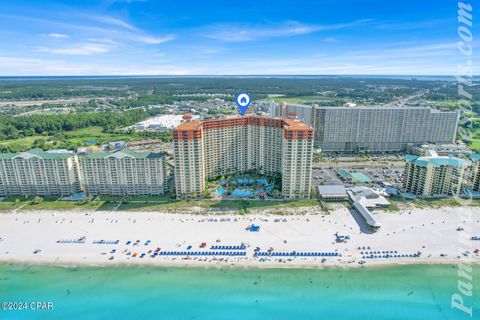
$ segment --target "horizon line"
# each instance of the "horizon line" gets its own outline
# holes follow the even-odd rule
[[[39,78],[46,77],[182,77],[186,78],[191,77],[320,77],[349,77],[354,76],[356,77],[361,76],[378,77],[385,76],[389,77],[393,76],[402,77],[455,77],[455,75],[449,74],[202,74],[180,75],[164,75],[160,74],[156,75],[149,75],[135,74],[131,75],[125,74],[111,74],[91,75],[87,74],[83,75],[70,75],[66,74],[64,75],[0,75],[0,78],[16,78],[35,77]]]

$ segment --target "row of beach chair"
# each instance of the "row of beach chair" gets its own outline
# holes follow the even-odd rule
[[[412,254],[396,254],[390,255],[392,254],[376,255],[373,254],[371,255],[362,256],[363,259],[383,259],[402,258],[415,258],[420,257],[420,254],[419,253],[416,253]]]
[[[214,245],[213,245],[209,248],[212,250],[246,250],[246,246],[245,245],[233,246]]]
[[[365,255],[370,255],[391,254],[396,254],[399,252],[396,250],[387,250],[385,251],[361,251],[360,254]]]
[[[119,243],[119,240],[96,240],[91,243],[96,244],[103,244],[110,245],[115,244],[115,245]]]
[[[297,252],[293,251],[295,252],[255,252],[255,256],[274,256],[289,257],[287,256],[294,257],[328,257],[332,256],[336,257],[341,255],[337,252]]]
[[[83,244],[85,243],[85,239],[63,239],[61,240],[57,240],[57,243],[64,244]]]
[[[157,254],[166,256],[164,255],[183,256],[188,255],[195,256],[245,256],[247,252],[238,252],[216,251],[162,251]]]

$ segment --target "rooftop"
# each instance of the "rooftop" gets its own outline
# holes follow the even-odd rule
[[[381,224],[378,222],[370,211],[363,203],[359,202],[354,202],[353,204],[356,209],[363,217],[366,221],[368,225],[372,227],[377,228],[381,227]]]
[[[449,156],[438,156],[436,152],[432,150],[429,150],[429,155],[421,157],[413,155],[406,155],[405,160],[414,164],[418,166],[427,167],[429,164],[435,167],[446,166],[451,166],[457,168],[461,168],[465,166],[470,164],[469,160],[457,158]]]
[[[346,196],[347,194],[344,185],[319,185],[318,187],[318,191],[320,195],[325,196]]]
[[[478,161],[480,158],[480,154],[472,154],[471,156],[470,154],[470,159],[472,159],[474,161]]]
[[[63,150],[58,150],[44,151],[41,149],[37,148],[25,152],[13,153],[0,153],[0,159],[29,159],[33,158],[44,159],[67,159],[76,155],[71,152],[67,152]]]
[[[311,128],[311,126],[299,120],[293,119],[284,119],[285,125],[291,128],[296,129],[307,129]]]
[[[237,117],[221,118],[211,119],[200,121],[195,121],[185,122],[177,126],[175,129],[180,130],[189,130],[198,129],[202,124],[220,121],[225,121],[239,119],[257,119],[280,120],[284,123],[282,124],[289,129],[311,129],[312,127],[306,123],[302,121],[294,119],[286,119],[273,117],[253,116],[246,116],[242,117]]]
[[[315,106],[316,109],[333,109],[338,110],[342,109],[355,110],[374,110],[378,109],[383,110],[387,109],[388,110],[428,110],[435,113],[459,113],[455,110],[451,111],[444,111],[433,108],[429,108],[418,106],[395,106],[373,105],[366,105],[368,106],[360,105],[352,105],[350,106]],[[312,105],[298,104],[293,103],[289,103],[286,105],[297,107],[307,108],[309,109],[313,107]]]
[[[199,129],[200,127],[203,123],[202,121],[192,121],[188,122],[185,122],[177,126],[175,129],[180,130],[186,130]]]
[[[83,156],[83,158],[88,159],[100,159],[115,158],[119,159],[128,158],[138,159],[157,158],[165,157],[165,153],[153,153],[133,151],[132,149],[124,148],[113,152],[99,152],[91,153],[87,155]]]

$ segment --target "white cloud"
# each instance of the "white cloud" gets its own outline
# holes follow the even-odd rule
[[[373,20],[359,20],[348,23],[325,25],[304,24],[294,21],[290,21],[279,24],[262,25],[240,24],[222,24],[209,27],[204,34],[205,37],[228,42],[241,42],[267,38],[292,36],[327,30],[337,30],[371,23]]]
[[[92,61],[86,64],[71,60],[53,59],[22,58],[5,56],[0,56],[0,76],[26,76],[81,75],[204,75],[208,74],[227,75],[302,74],[306,75],[325,74],[346,74],[375,74],[434,75],[455,74],[457,70],[456,64],[444,64],[429,59],[400,61],[396,59],[388,59],[356,60],[347,55],[327,55],[322,57],[310,56],[282,60],[269,58],[261,59],[236,60],[235,65],[228,60],[222,61],[217,60],[207,65],[193,65],[170,62],[165,64],[138,61],[138,64],[132,64],[127,58],[124,62]],[[479,67],[475,67],[474,73],[480,72]]]
[[[15,75],[23,76],[34,75],[55,75],[68,74],[75,75],[82,70],[86,70],[85,66],[73,66],[60,60],[51,60],[41,59],[23,58],[4,56],[0,56],[0,75],[4,76]]]
[[[42,35],[42,36],[59,40],[71,40],[68,42],[65,41],[61,47],[57,46],[52,46],[42,43],[29,45],[38,51],[59,55],[79,55],[83,56],[101,54],[107,53],[119,47],[124,47],[125,49],[134,48],[137,44],[158,45],[173,40],[177,37],[173,34],[159,35],[150,34],[125,21],[115,17],[103,15],[92,15],[85,11],[75,12],[75,13],[67,11],[61,18],[49,19],[35,17],[0,14],[1,18],[18,20],[22,20],[36,27],[42,27],[55,28],[57,32]],[[113,40],[98,40],[93,38],[108,38]]]
[[[22,58],[6,56],[0,56],[0,76],[38,76],[87,75],[179,75],[202,74],[203,70],[194,67],[188,68],[171,65],[159,65],[155,64],[149,65],[130,65],[127,63],[119,65],[115,64],[96,63],[84,64],[56,59],[40,59]]]
[[[435,20],[411,21],[406,22],[404,21],[386,21],[378,24],[377,27],[379,29],[402,30],[410,30],[419,29],[434,28],[439,25],[451,23],[451,19],[437,19]]]
[[[112,50],[114,46],[110,44],[100,43],[95,43],[85,43],[71,46],[67,47],[56,48],[38,47],[37,50],[44,52],[60,55],[82,55],[86,56],[91,55],[106,53]]]
[[[332,37],[326,37],[328,38],[324,38],[323,40],[324,42],[333,43],[337,43],[341,41],[336,38]]]
[[[131,24],[120,19],[108,16],[94,16],[93,19],[103,23],[107,24],[124,28],[133,31],[138,31],[140,30]]]
[[[68,35],[59,33],[49,33],[51,34],[47,34],[46,36],[52,38],[61,39],[68,38]]]
[[[149,36],[143,35],[137,36],[135,35],[132,39],[138,42],[144,43],[147,44],[159,44],[169,41],[176,39],[174,35],[168,35],[160,37],[153,36]]]

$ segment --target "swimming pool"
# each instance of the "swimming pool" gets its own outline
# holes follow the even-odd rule
[[[232,196],[237,197],[248,197],[252,195],[253,194],[250,190],[244,189],[236,189],[232,192]]]

